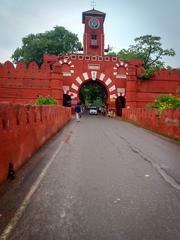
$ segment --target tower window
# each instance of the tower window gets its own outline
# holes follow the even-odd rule
[[[98,47],[97,42],[97,35],[91,35],[91,47]]]
[[[93,40],[97,40],[97,35],[91,35],[91,39]]]

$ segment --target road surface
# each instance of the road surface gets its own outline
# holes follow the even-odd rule
[[[21,240],[52,240],[56,239],[61,240],[180,240],[180,147],[179,143],[126,122],[99,116],[83,116],[80,123],[73,120],[60,132],[44,145],[36,155],[18,172],[15,180],[7,182],[0,187],[0,239]]]

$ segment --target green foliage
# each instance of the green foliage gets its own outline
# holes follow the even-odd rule
[[[151,67],[147,69],[146,69],[144,73],[138,76],[139,79],[143,80],[147,80],[153,77],[156,71],[156,68],[152,67]]]
[[[162,94],[158,96],[155,99],[154,103],[149,104],[148,107],[151,108],[155,108],[157,109],[159,114],[161,114],[164,109],[173,109],[180,108],[180,98],[178,98],[171,94]]]
[[[134,45],[130,45],[130,46],[127,50],[123,49],[116,54],[118,57],[128,61],[131,59],[138,59],[138,58],[142,59],[143,63],[143,67],[146,69],[153,68],[151,67],[159,68],[164,67],[165,63],[162,61],[162,57],[165,56],[174,56],[176,52],[172,49],[163,49],[162,46],[161,42],[161,38],[157,36],[147,35],[143,35],[145,36],[141,36],[134,39],[135,43]],[[109,53],[109,55],[113,54],[114,56],[114,52],[111,53]]]
[[[163,49],[162,46],[161,42],[161,38],[157,36],[147,35],[143,35],[145,36],[141,36],[134,39],[135,43],[135,45],[130,46],[130,50],[133,51],[140,53],[142,60],[143,60],[144,68],[147,69],[151,67],[159,67],[159,68],[164,66],[164,62],[162,61],[161,60],[163,56],[174,56],[175,54],[174,50],[172,49]]]
[[[81,103],[86,105],[87,106],[91,104],[99,107],[104,105],[104,100],[106,96],[106,92],[104,88],[100,85],[96,83],[92,82],[86,84],[81,88],[80,93],[80,97]]]
[[[125,61],[129,61],[131,59],[138,59],[142,58],[142,55],[138,52],[129,50],[128,48],[128,50],[124,49],[123,49],[119,51],[117,55],[118,57],[124,59]]]
[[[36,101],[36,104],[39,105],[57,105],[57,101],[50,96],[45,97],[41,96],[40,95]]]
[[[26,64],[28,64],[32,61],[36,61],[39,65],[41,65],[43,61],[43,54],[45,53],[58,55],[59,53],[66,52],[67,54],[76,51],[80,48],[81,48],[81,44],[78,39],[77,35],[71,32],[70,32],[63,27],[61,26],[56,26],[53,30],[42,33],[34,34],[30,34],[22,39],[22,44],[23,44],[21,48],[17,48],[13,54],[12,57],[14,63],[17,63],[18,61],[23,59]]]

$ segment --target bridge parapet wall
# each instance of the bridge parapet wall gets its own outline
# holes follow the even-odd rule
[[[180,109],[172,110],[173,109],[166,110],[165,109],[159,117],[158,113],[156,109],[135,108],[129,108],[131,109],[123,109],[123,111],[122,118],[125,120],[136,124],[152,130],[165,135],[179,139],[180,139]]]
[[[9,165],[10,161],[13,165],[15,170],[19,169],[32,155],[35,151],[36,152],[43,143],[64,126],[71,118],[71,109],[58,106],[42,106],[20,105],[8,103],[1,103],[0,106],[0,171],[0,182],[4,181],[7,177]]]

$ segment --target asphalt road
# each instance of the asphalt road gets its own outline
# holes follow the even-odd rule
[[[10,181],[0,187],[0,239],[21,240],[49,240],[53,239],[64,240],[180,240],[180,147],[179,143],[128,123],[99,116],[84,116],[79,123],[74,120],[40,149],[38,153],[19,171],[14,181]]]

